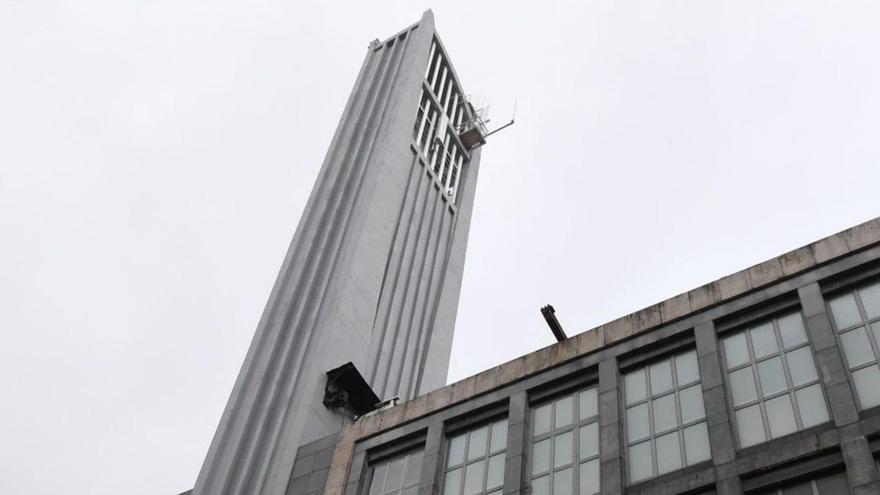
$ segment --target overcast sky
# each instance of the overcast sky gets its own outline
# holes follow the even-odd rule
[[[192,486],[368,44],[416,21],[428,3],[411,2],[248,1],[68,1],[0,0],[0,460],[0,494],[176,494]],[[880,214],[880,63],[880,8],[875,1],[588,1],[564,3],[446,2],[434,6],[437,25],[467,92],[489,99],[494,123],[503,123],[518,98],[517,124],[493,137],[483,153],[449,379],[453,381],[549,344],[554,340],[537,310],[551,302],[568,333],[580,332]]]

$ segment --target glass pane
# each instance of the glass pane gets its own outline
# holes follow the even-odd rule
[[[389,490],[398,489],[402,487],[402,481],[404,465],[404,458],[400,458],[390,462],[383,492],[388,492]]]
[[[534,410],[533,431],[533,435],[536,436],[549,432],[551,425],[551,403],[543,406],[539,407]]]
[[[684,429],[684,436],[687,466],[709,459],[710,457],[710,452],[707,426],[706,422],[702,422]]]
[[[580,419],[583,420],[598,415],[598,408],[597,389],[595,387],[584,391],[579,394],[579,399]]]
[[[633,482],[653,476],[650,441],[647,441],[633,446],[628,449],[629,460],[628,464],[630,481]]]
[[[842,334],[841,335],[841,342],[848,365],[852,368],[875,360],[874,355],[864,327],[860,327]]]
[[[503,485],[505,457],[504,453],[490,457],[488,465],[487,482],[486,489],[489,490]]]
[[[794,386],[798,386],[818,379],[814,363],[812,357],[812,353],[809,347],[804,347],[787,353],[786,358],[792,381]]]
[[[383,490],[386,473],[387,473],[388,463],[381,463],[383,464],[376,465],[373,472],[369,494],[374,495],[381,494]]]
[[[444,479],[444,495],[460,495],[461,476],[462,468],[459,468],[452,471],[447,472]]]
[[[765,437],[762,419],[759,404],[755,405],[736,411],[737,430],[738,430],[741,447],[747,447],[765,441]]]
[[[550,444],[551,440],[548,439],[534,444],[533,448],[532,465],[532,474],[537,474],[549,470],[550,466]]]
[[[421,469],[422,457],[422,451],[418,451],[407,456],[407,460],[404,481],[404,485],[407,486],[419,481]]]
[[[790,397],[788,393],[784,395],[770,400],[766,401],[766,407],[771,436],[773,439],[793,432],[797,430],[797,426],[795,420]]]
[[[468,453],[467,457],[469,461],[486,455],[488,429],[488,425],[475,430],[471,431],[468,443]]]
[[[645,369],[639,369],[625,375],[624,379],[625,383],[626,404],[628,405],[643,400],[646,396]]]
[[[807,342],[807,339],[801,314],[797,312],[778,319],[778,323],[784,347],[789,348]]]
[[[670,361],[668,359],[653,364],[649,367],[650,373],[650,388],[652,396],[657,395],[661,393],[672,389],[673,385],[672,378],[672,374]]]
[[[705,417],[704,404],[700,386],[699,384],[680,391],[680,402],[682,421],[684,423],[688,423]]]
[[[750,334],[755,357],[757,359],[770,355],[778,351],[778,347],[771,323],[768,322],[750,330]]]
[[[862,321],[856,305],[855,299],[852,293],[849,293],[831,300],[829,303],[836,325],[838,329],[844,329],[859,323]]]
[[[573,416],[573,399],[572,395],[556,401],[555,407],[555,423],[554,428],[557,429],[571,424]]]
[[[853,378],[862,408],[864,409],[875,406],[880,405],[880,376],[880,367],[873,365],[853,372]]]
[[[640,404],[640,405],[627,409],[626,413],[627,425],[627,437],[630,442],[649,436],[648,410],[647,404]]]
[[[595,422],[580,428],[579,437],[579,456],[582,459],[598,455],[598,422]]]
[[[730,372],[729,377],[734,405],[740,405],[757,399],[757,394],[753,374],[751,367],[747,367],[731,373]]]
[[[557,468],[572,462],[573,452],[573,431],[569,431],[555,437],[554,454],[554,467]]]
[[[725,360],[728,368],[732,368],[750,361],[745,333],[744,331],[728,337],[723,340],[723,348],[725,356]]]
[[[679,387],[693,382],[699,380],[699,370],[696,351],[690,351],[676,357],[676,373]]]
[[[504,420],[493,423],[491,427],[490,451],[493,452],[506,448],[507,438],[508,422],[506,418]]]
[[[417,495],[419,487],[417,485],[415,486],[411,486],[403,491],[403,495]]]
[[[549,475],[544,476],[531,481],[532,489],[532,495],[549,495]]]
[[[785,390],[787,387],[784,373],[780,357],[774,357],[774,358],[758,363],[758,372],[762,389],[763,396],[766,397]]]
[[[464,495],[474,495],[482,492],[483,478],[485,466],[485,462],[483,459],[467,465],[466,470],[464,489]]]
[[[675,407],[674,394],[670,394],[658,399],[653,400],[652,403],[654,418],[655,434],[663,432],[677,426]]]
[[[460,435],[450,439],[446,466],[449,467],[459,464],[464,461],[464,451],[466,435]]]
[[[795,392],[799,410],[804,428],[808,428],[825,422],[829,420],[827,408],[819,384],[815,384]]]
[[[669,434],[661,436],[656,439],[658,474],[663,474],[681,468],[681,460],[679,438],[679,433],[676,431]]]
[[[568,468],[554,473],[553,490],[553,495],[572,495],[573,491],[573,468]]]
[[[862,304],[869,319],[877,318],[880,314],[880,283],[878,283],[861,289],[860,288],[859,293],[862,303]]]
[[[599,493],[600,487],[600,481],[599,460],[597,459],[580,464],[580,495],[594,495]]]

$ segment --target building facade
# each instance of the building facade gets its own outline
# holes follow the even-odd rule
[[[370,409],[380,400],[395,397],[411,399],[445,384],[481,150],[462,141],[475,117],[427,11],[418,22],[383,42],[374,41],[370,46],[203,465],[193,492],[198,495],[280,495],[285,493],[300,445],[338,432],[354,415],[343,407],[357,402]],[[328,372],[335,370],[340,382],[360,384],[370,392],[355,399],[347,390],[328,387]]]
[[[286,491],[288,495],[570,495],[615,494],[880,494],[880,219],[875,219],[726,277],[453,384],[364,417],[335,434],[302,446]]]

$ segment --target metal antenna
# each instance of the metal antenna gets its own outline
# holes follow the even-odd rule
[[[484,137],[485,138],[502,130],[514,124],[515,122],[515,118],[517,106],[517,101],[515,98],[514,106],[513,115],[510,121],[506,124],[486,134]]]

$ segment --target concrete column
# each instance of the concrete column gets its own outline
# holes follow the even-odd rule
[[[723,372],[714,323],[710,321],[699,324],[694,331],[709,434],[710,447],[717,480],[717,494],[741,494],[741,484],[735,469],[736,446],[733,434],[733,428],[729,413],[723,379]]]
[[[443,467],[443,422],[434,422],[429,425],[424,450],[418,490],[418,495],[435,495],[439,494],[440,488],[439,480],[441,479]]]
[[[528,415],[528,401],[527,392],[523,391],[514,395],[510,399],[509,408],[507,442],[505,461],[503,495],[519,495],[524,492],[527,485],[524,474],[525,464],[525,451],[528,439],[527,419]]]
[[[849,383],[843,360],[835,338],[829,314],[827,313],[825,301],[818,283],[814,282],[798,289],[798,295],[806,323],[807,331],[812,343],[822,383],[828,398],[831,409],[831,415],[836,426],[841,427],[858,421],[859,417],[855,399]]]
[[[606,495],[618,495],[623,493],[623,472],[621,456],[621,439],[623,430],[621,426],[619,404],[619,382],[618,365],[616,357],[611,357],[599,363],[599,417],[601,494]]]
[[[845,440],[840,444],[846,467],[848,482],[854,495],[864,495],[880,493],[880,476],[867,440],[864,436]]]

